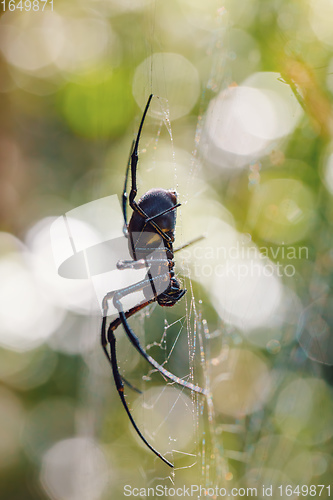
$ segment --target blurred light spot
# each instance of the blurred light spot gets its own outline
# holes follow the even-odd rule
[[[74,15],[66,8],[63,17],[57,12],[35,12],[31,15],[24,16],[16,15],[12,12],[5,14],[2,18],[1,35],[2,49],[7,60],[12,66],[9,70],[11,76],[16,85],[28,92],[38,95],[47,95],[56,91],[64,82],[64,77],[84,71],[103,62],[106,56],[114,68],[118,65],[121,54],[121,50],[118,39],[112,32],[108,23],[103,19],[98,17],[79,15],[76,10]]]
[[[81,71],[94,64],[106,54],[107,49],[110,49],[108,54],[109,62],[111,64],[110,57],[116,51],[118,60],[121,49],[119,42],[111,31],[109,24],[103,19],[95,17],[79,17],[73,18],[67,17],[63,17],[63,27],[64,45],[63,50],[59,53],[55,62],[58,67],[71,73]],[[115,67],[114,60],[112,66]]]
[[[0,405],[1,409],[0,416],[0,468],[10,467],[14,465],[19,458],[20,444],[20,436],[21,430],[24,420],[24,412],[19,400],[12,392],[2,386],[0,389]]]
[[[274,311],[274,313],[271,317],[270,322],[263,327],[245,331],[246,339],[253,344],[262,348],[266,348],[269,353],[276,354],[281,351],[281,343],[285,346],[295,341],[295,337],[300,314],[302,311],[302,305],[299,298],[292,290],[285,286],[282,289],[281,299]],[[281,328],[282,323],[284,323],[285,327]]]
[[[242,161],[235,166],[242,166],[248,161],[248,157],[260,154],[268,144],[269,138],[273,134],[275,127],[275,121],[274,110],[269,99],[257,89],[242,87],[232,87],[219,94],[210,104],[207,112],[206,131],[209,139],[215,147],[222,151],[243,157]]]
[[[8,62],[24,71],[33,72],[45,67],[53,63],[61,52],[64,42],[63,26],[60,17],[54,12],[33,12],[33,15],[15,15],[11,12],[8,12],[2,16],[0,23],[1,28],[0,33],[2,50]]]
[[[253,193],[248,212],[248,221],[251,228],[255,230],[259,237],[266,241],[270,241],[278,244],[287,245],[298,241],[305,238],[312,228],[315,221],[315,201],[313,192],[307,185],[299,180],[289,178],[281,179],[272,179],[261,183]]]
[[[192,63],[182,55],[175,53],[156,53],[144,60],[137,68],[134,75],[133,84],[133,95],[139,106],[143,109],[146,103],[148,95],[147,90],[147,79],[152,77],[152,85],[151,92],[156,96],[168,100],[167,108],[170,110],[170,119],[173,120],[179,118],[188,114],[196,103],[198,99],[200,91],[200,84],[198,71]],[[164,113],[157,98],[152,101],[150,112],[164,119]]]
[[[130,96],[129,75],[125,70],[116,70],[112,72],[109,70],[100,69],[77,78],[75,83],[69,83],[63,91],[63,97],[62,106],[64,115],[70,127],[77,133],[86,137],[93,138],[102,138],[121,135],[124,131],[133,115],[133,102]]]
[[[251,351],[240,349],[231,349],[227,360],[218,368],[213,368],[213,376],[212,391],[215,409],[219,413],[237,418],[243,417],[261,409],[268,399],[271,386],[271,381],[269,371],[267,365],[261,358]]]
[[[268,72],[251,74],[239,87],[231,87],[221,93],[211,102],[207,112],[207,117],[205,127],[209,143],[205,147],[204,153],[209,160],[223,168],[240,167],[253,160],[253,156],[261,156],[273,142],[291,133],[294,129],[302,114],[302,109],[287,85],[279,80],[280,74]]]
[[[191,24],[201,30],[204,29],[208,31],[212,31],[217,29],[219,25],[220,18],[226,13],[225,9],[221,10],[215,0],[208,0],[204,2],[196,0],[185,0],[182,2],[180,2],[180,6],[184,15]]]
[[[15,15],[11,12],[4,15],[1,21],[1,39],[3,52],[8,62],[21,71],[11,71],[13,79],[17,85],[32,93],[43,95],[54,92],[63,81],[59,69],[71,73],[85,70],[91,66],[102,62],[107,54],[109,63],[112,57],[112,67],[117,66],[121,52],[117,37],[112,33],[109,25],[103,18],[91,16],[87,17],[81,16],[72,17],[69,11],[65,9],[63,17],[55,12],[35,12],[29,16]]]
[[[195,219],[198,225],[201,219],[206,221],[204,227],[208,236],[191,248],[185,250],[184,253],[190,255],[189,264],[191,271],[191,278],[200,282],[206,289],[211,298],[213,304],[221,318],[226,322],[237,326],[248,332],[253,329],[265,327],[273,327],[279,325],[284,321],[285,313],[281,307],[281,302],[283,298],[283,290],[276,266],[267,258],[263,256],[253,244],[247,244],[232,226],[213,217],[206,217],[206,213]],[[282,313],[277,317],[277,312]]]
[[[275,413],[276,420],[279,426],[287,436],[294,437],[299,433],[301,429],[305,427],[310,415],[312,402],[312,392],[307,380],[298,379],[295,380],[282,390],[277,401]]]
[[[276,124],[274,129],[269,132],[271,140],[291,134],[295,128],[303,114],[303,110],[293,93],[290,91],[290,87],[285,82],[281,81],[281,77],[279,73],[271,72],[259,72],[251,75],[246,80],[242,82],[242,86],[245,86],[257,89],[264,93],[270,100],[274,110]]]
[[[173,450],[190,452],[193,448],[196,429],[193,418],[193,403],[190,397],[182,391],[175,387],[165,386],[151,388],[145,391],[143,395],[138,397],[134,404],[132,413],[137,424],[149,442],[163,454]],[[137,439],[138,442],[148,453],[149,451],[131,427],[133,434]]]
[[[234,1],[228,0],[222,3],[219,3],[214,0],[207,0],[203,3],[202,0],[183,0],[180,3],[183,13],[191,24],[195,26],[201,30],[214,31],[214,35],[218,28],[220,28],[220,17],[227,23],[229,19],[232,19],[232,24],[245,26],[250,24],[257,12],[257,5],[255,0],[249,0],[236,5]]]
[[[286,436],[293,438],[306,445],[316,445],[328,441],[333,435],[333,423],[332,419],[333,403],[330,390],[323,380],[313,378],[292,380],[280,393],[277,402],[275,410],[275,420],[277,425]]]
[[[4,257],[0,261],[0,280],[1,284],[0,295],[1,308],[0,309],[0,344],[6,347],[19,351],[32,349],[42,344],[62,322],[63,316],[62,312],[54,308],[42,292],[37,284],[28,259],[28,255],[16,253],[12,253]]]
[[[330,20],[332,19],[333,13],[333,5],[331,0],[309,0],[309,4],[310,8],[308,18],[311,26],[315,34],[320,41],[325,43],[333,47],[333,35],[332,28]]]
[[[51,498],[55,500],[91,500],[99,499],[109,479],[109,470],[104,455],[98,446],[91,440],[83,438],[75,438],[58,442],[43,457],[40,479],[44,489]]]
[[[246,331],[266,325],[272,324],[272,317],[278,309],[282,298],[282,288],[279,280],[275,275],[273,264],[266,268],[264,264],[258,259],[249,260],[239,259],[227,261],[226,265],[235,270],[235,274],[230,273],[224,276],[213,276],[212,284],[213,303],[221,317],[229,323],[236,325]],[[238,276],[236,269],[239,269],[240,274]]]
[[[22,438],[26,452],[30,459],[39,462],[46,451],[59,440],[67,438],[73,435],[75,426],[75,403],[68,399],[60,399],[54,398],[52,399],[47,399],[38,404],[28,413],[23,431]]]
[[[50,233],[50,227],[56,218],[45,218],[36,223],[28,232],[26,237],[26,241],[32,255],[32,260],[36,279],[39,283],[39,287],[48,298],[49,302],[60,308],[67,309],[80,314],[89,315],[95,311],[99,313],[99,309],[91,283],[87,280],[73,280],[61,278],[58,274],[52,251]]]

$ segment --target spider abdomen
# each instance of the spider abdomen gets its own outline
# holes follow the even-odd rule
[[[165,235],[170,239],[171,244],[174,240],[174,233],[176,221],[176,209],[172,209],[177,205],[177,193],[171,190],[167,190],[160,188],[156,188],[148,191],[141,197],[137,204],[140,209],[145,213],[148,218],[152,218],[152,220]],[[141,253],[148,253],[155,249],[159,248],[163,239],[151,223],[137,211],[133,211],[128,227],[130,250],[131,256],[136,260],[145,256]],[[172,251],[172,245],[169,244],[167,249]]]
[[[173,207],[177,204],[177,193],[171,190],[167,190],[160,188],[155,188],[146,192],[138,201],[138,205],[145,213],[149,217],[153,217]],[[174,234],[176,219],[176,210],[171,211],[153,219],[156,224],[161,228],[163,232]],[[147,230],[154,230],[152,226],[148,223],[145,220],[140,214],[134,211],[130,220],[128,228],[129,232],[139,232]]]
[[[134,210],[128,226],[130,253],[135,260],[147,257],[151,252],[155,250],[156,262],[152,264],[151,273],[154,276],[164,276],[168,286],[162,293],[158,294],[157,300],[160,306],[172,307],[187,292],[181,288],[180,284],[174,274],[173,249],[172,244],[174,240],[174,233],[176,220],[177,195],[176,191],[159,188],[150,190],[143,195],[138,202],[138,206],[148,218],[148,220],[139,213]],[[168,244],[155,228],[149,222],[150,217],[161,231],[170,238]],[[161,248],[161,243],[163,246],[163,250],[159,260],[157,249]],[[150,297],[151,291],[147,288],[145,295],[148,293],[146,299]],[[164,260],[166,254],[167,260]]]

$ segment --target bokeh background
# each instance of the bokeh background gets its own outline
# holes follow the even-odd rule
[[[323,485],[321,496],[327,498],[332,475],[333,397],[332,291],[333,150],[332,146],[333,34],[331,27],[333,8],[330,0],[259,0],[220,2],[213,0],[95,0],[11,3],[1,2],[0,33],[0,453],[1,499],[101,500],[124,497],[124,484],[134,488],[153,486],[257,487],[260,499],[263,485],[274,488],[273,497],[314,496],[310,485]],[[178,376],[191,378],[211,391],[207,400],[168,384],[139,358],[120,329],[116,331],[121,373],[143,392],[125,391],[139,427],[152,444],[176,465],[174,473],[145,448],[133,432],[113,386],[111,371],[99,346],[100,311],[90,281],[60,278],[53,258],[49,227],[55,219],[74,208],[110,195],[121,195],[128,156],[149,93],[155,94],[141,140],[138,182],[141,195],[151,187],[176,188],[182,205],[177,214],[176,247],[203,235],[201,240],[176,254],[177,272],[188,291],[185,299],[168,311],[152,306],[130,322],[149,352]]]

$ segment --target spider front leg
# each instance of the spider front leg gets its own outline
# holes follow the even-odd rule
[[[129,202],[132,209],[134,209],[132,205],[138,206],[134,201],[137,194],[137,186],[136,177],[138,158],[138,148],[141,135],[143,126],[150,104],[154,94],[151,94],[148,99],[141,121],[138,132],[137,136],[131,156],[131,189],[129,197]]]
[[[127,182],[129,167],[131,168],[131,188],[129,196],[129,204],[133,211],[137,212],[145,221],[149,221],[149,225],[153,227],[158,234],[168,243],[170,244],[172,240],[154,221],[154,218],[170,211],[169,209],[153,216],[154,217],[149,217],[141,207],[137,204],[135,200],[137,193],[137,166],[139,157],[138,156],[138,149],[142,131],[145,120],[153,95],[152,93],[148,99],[140,124],[138,132],[130,157],[125,178],[125,183],[123,195],[123,209],[125,224],[127,229],[127,214],[126,210],[127,204]],[[178,207],[175,207],[170,208],[173,210]]]
[[[127,229],[127,201],[128,197],[127,188],[129,171],[131,164],[131,159],[133,152],[135,143],[134,139],[131,146],[131,147],[127,165],[125,177],[124,186],[122,196],[122,207],[124,222],[124,226],[123,231],[126,237],[128,232]]]

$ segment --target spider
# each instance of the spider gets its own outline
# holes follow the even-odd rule
[[[148,442],[139,429],[132,416],[126,401],[124,393],[124,383],[133,389],[137,390],[120,375],[117,362],[115,330],[121,323],[132,344],[142,357],[165,377],[180,385],[198,393],[206,395],[206,391],[199,386],[183,380],[169,372],[147,353],[141,345],[138,338],[129,325],[127,319],[150,304],[156,301],[159,305],[170,307],[176,304],[186,293],[186,289],[182,289],[174,273],[174,252],[173,247],[176,216],[176,210],[180,205],[177,201],[177,195],[176,191],[161,189],[152,189],[147,192],[136,203],[137,187],[136,180],[139,142],[143,126],[153,95],[151,93],[144,110],[136,139],[133,141],[127,166],[122,201],[122,205],[124,221],[124,232],[129,241],[129,251],[133,261],[119,261],[117,265],[119,269],[148,267],[147,262],[153,251],[154,256],[150,260],[150,268],[144,279],[133,285],[108,293],[103,300],[103,316],[101,332],[101,343],[106,356],[112,368],[115,384],[121,400],[130,421],[138,435],[150,450],[169,466],[173,468],[173,464],[164,457]],[[121,299],[127,295],[138,291],[144,291],[145,301],[124,312]],[[110,323],[106,335],[106,326],[108,307],[108,300],[112,300],[120,316]],[[129,196],[129,204],[133,211],[130,221],[127,223],[127,202],[128,198],[127,189],[129,170],[131,171],[131,188]],[[161,246],[165,257],[156,259],[156,254]],[[162,282],[164,291],[157,293],[158,281]],[[193,240],[174,251],[181,249],[198,240]],[[110,354],[106,348],[110,343]]]

